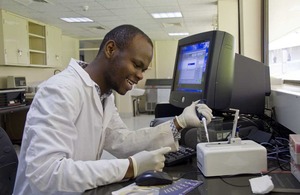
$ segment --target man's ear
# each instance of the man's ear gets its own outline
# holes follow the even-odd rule
[[[112,40],[110,40],[106,43],[105,48],[105,55],[109,58],[111,58],[113,55],[117,47],[116,46],[115,42]]]

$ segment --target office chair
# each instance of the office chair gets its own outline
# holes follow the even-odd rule
[[[18,162],[18,157],[16,152],[10,139],[4,129],[0,127],[0,194],[12,194],[17,170]]]
[[[174,116],[179,115],[183,112],[183,108],[176,107],[169,103],[158,103],[157,105],[156,103],[154,114],[155,114],[155,118],[159,118],[170,117]]]

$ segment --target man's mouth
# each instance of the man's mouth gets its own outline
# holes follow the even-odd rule
[[[127,79],[127,82],[131,85],[137,84],[133,81],[128,79]]]

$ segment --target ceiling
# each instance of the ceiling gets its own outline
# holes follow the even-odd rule
[[[0,0],[0,8],[31,19],[60,28],[63,34],[69,36],[81,39],[94,38],[103,38],[108,31],[117,26],[123,24],[131,24],[140,28],[154,40],[171,40],[183,38],[182,36],[171,37],[167,33],[180,32],[188,32],[190,35],[215,29],[217,18],[217,0]],[[151,13],[166,12],[176,12],[181,11],[183,17],[171,19],[156,19],[152,18]],[[87,17],[95,21],[92,23],[68,23],[61,20],[60,17]]]

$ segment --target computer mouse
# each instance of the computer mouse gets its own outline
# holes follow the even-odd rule
[[[173,180],[171,176],[170,176],[165,172],[156,171],[152,170],[150,170],[143,173],[137,177],[136,176],[135,183],[139,186],[146,186],[163,185],[172,184]]]

